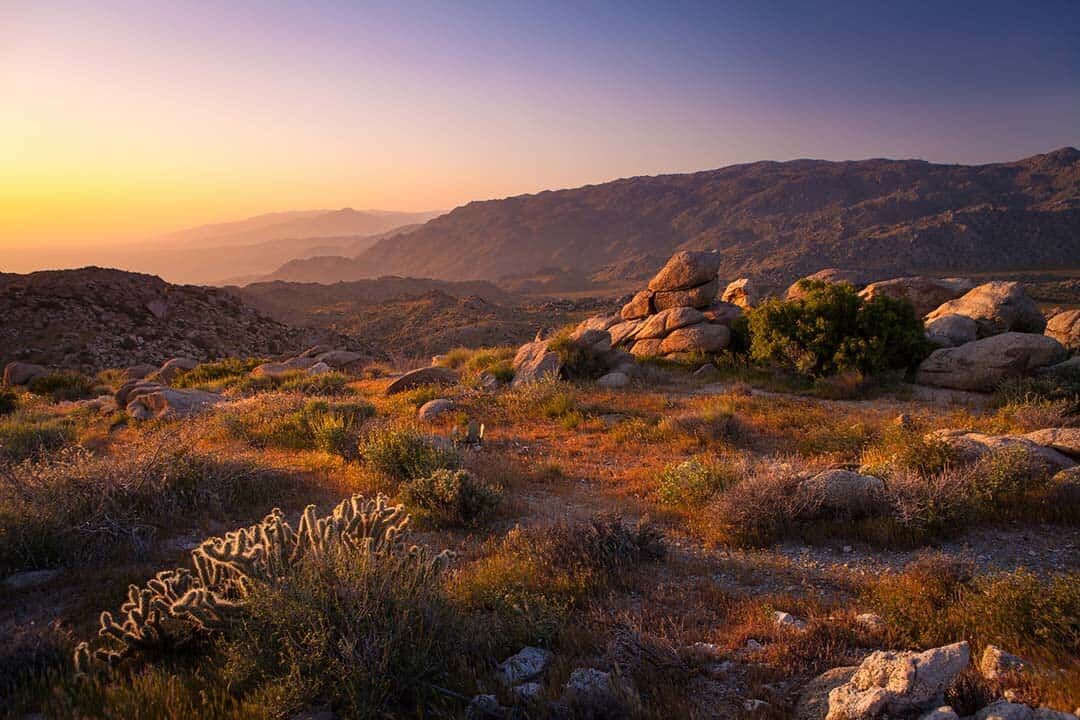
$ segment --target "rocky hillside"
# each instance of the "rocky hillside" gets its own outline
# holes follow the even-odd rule
[[[491,279],[531,272],[553,265],[587,271],[652,255],[666,257],[681,249],[719,249],[722,255],[721,276],[759,275],[782,283],[826,266],[858,267],[884,277],[923,273],[1077,267],[1080,262],[1080,152],[1072,147],[1014,162],[977,166],[939,165],[917,160],[816,161],[760,162],[689,174],[628,178],[598,185],[468,204],[428,222],[417,231],[375,244],[356,258],[356,269],[369,275],[389,273],[455,279]]]
[[[357,345],[329,332],[296,329],[272,319],[227,291],[204,287],[171,285],[154,276],[92,267],[75,270],[37,272],[25,275],[6,274],[0,278],[0,365],[15,360],[89,370],[146,363],[159,363],[177,355],[202,360],[231,356],[268,355],[302,349],[323,340],[339,346]]]

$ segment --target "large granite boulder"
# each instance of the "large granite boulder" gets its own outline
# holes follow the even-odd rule
[[[653,295],[653,304],[658,312],[669,308],[682,307],[702,308],[707,307],[716,301],[719,288],[719,281],[717,277],[711,280],[695,287],[674,290],[658,291]]]
[[[693,288],[715,281],[718,285],[718,272],[721,258],[718,252],[710,252],[681,251],[674,254],[648,284],[648,289],[655,292],[681,290]]]
[[[761,290],[755,282],[747,278],[740,278],[728,284],[720,297],[721,301],[735,305],[745,309],[755,306],[763,297]]]
[[[541,340],[537,340],[521,346],[516,353],[513,363],[515,373],[512,385],[517,386],[534,382],[550,377],[558,377],[563,366],[558,352],[548,350],[548,342]]]
[[[978,286],[956,299],[944,303],[925,317],[928,323],[944,315],[959,314],[972,318],[977,323],[979,337],[987,337],[1011,331],[1031,333],[1042,333],[1046,327],[1046,320],[1036,304],[1026,293],[1019,282],[993,281]]]
[[[916,276],[891,279],[872,283],[868,285],[860,292],[860,296],[867,300],[882,296],[910,302],[914,308],[917,316],[921,317],[934,310],[944,303],[962,296],[974,287],[974,283],[969,280],[960,278],[950,278],[946,279]]]
[[[440,386],[452,385],[458,382],[459,378],[458,373],[448,368],[438,367],[425,367],[405,373],[390,384],[384,392],[388,396],[429,385]]]
[[[153,390],[139,394],[129,400],[126,409],[129,416],[138,420],[187,417],[209,408],[222,400],[220,395],[199,390],[160,387]]]
[[[1063,427],[1042,429],[1028,433],[1023,437],[1039,445],[1053,449],[1059,452],[1072,457],[1080,457],[1080,427]]]
[[[1059,362],[1068,354],[1059,342],[1048,336],[1017,332],[1007,332],[956,347],[937,349],[919,365],[916,378],[919,384],[969,391],[992,391],[1002,380],[1027,375],[1039,368]]]
[[[705,318],[701,312],[693,308],[687,307],[676,307],[661,311],[645,319],[634,336],[638,340],[647,339],[662,338],[677,329],[702,322]]]
[[[869,720],[882,717],[904,717],[942,705],[945,692],[970,662],[970,651],[966,641],[917,653],[908,651],[876,651],[865,658],[848,682],[835,688],[830,692],[826,720]]]
[[[1055,339],[1068,349],[1072,351],[1080,350],[1080,309],[1074,309],[1058,313],[1051,317],[1046,324],[1045,334]]]
[[[37,377],[48,373],[49,369],[41,365],[34,364],[15,361],[7,364],[4,369],[3,378],[3,384],[6,386],[15,386],[26,385],[32,380]]]
[[[706,323],[700,323],[684,327],[678,328],[664,337],[659,346],[659,354],[666,355],[681,353],[714,353],[725,349],[730,341],[730,330],[722,325]]]
[[[936,345],[944,347],[953,347],[978,340],[978,327],[976,321],[966,316],[954,313],[941,315],[930,321],[925,323],[925,331],[928,340]]]
[[[630,301],[623,306],[620,312],[620,317],[624,320],[632,320],[644,318],[653,313],[655,309],[652,302],[653,292],[649,290],[644,290],[635,294]]]

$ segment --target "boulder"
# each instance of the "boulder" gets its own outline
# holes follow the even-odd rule
[[[1072,351],[1080,350],[1080,308],[1057,313],[1047,321],[1045,334],[1055,339],[1068,349]]]
[[[960,278],[945,279],[917,276],[891,279],[869,284],[858,294],[866,300],[883,296],[910,302],[914,308],[917,316],[922,317],[936,309],[944,303],[958,298],[974,288],[975,284],[969,280]]]
[[[993,645],[987,645],[979,661],[979,672],[984,678],[993,682],[999,682],[1014,674],[1022,672],[1028,667],[1028,663],[1018,656],[1008,653]]]
[[[661,311],[645,319],[634,336],[636,340],[663,338],[676,329],[703,322],[705,318],[701,312],[691,307],[676,307]]]
[[[919,716],[918,720],[959,720],[959,715],[955,712],[951,706],[941,706],[925,713]]]
[[[803,620],[789,613],[782,611],[774,611],[774,621],[776,626],[781,629],[799,632],[804,631],[807,627],[807,623]]]
[[[1023,437],[1039,445],[1050,448],[1066,455],[1076,458],[1080,458],[1080,427],[1069,427],[1065,428],[1048,428],[1027,433]]]
[[[560,699],[574,711],[575,717],[598,718],[618,718],[625,717],[627,712],[625,696],[629,693],[629,688],[622,683],[614,679],[610,673],[591,668],[579,668],[572,671]]]
[[[693,251],[681,251],[674,254],[648,284],[648,289],[655,292],[664,291],[685,290],[712,283],[718,284],[718,273],[721,257],[716,251],[697,252]],[[712,296],[715,297],[715,289]]]
[[[1034,714],[1031,708],[1026,705],[1018,703],[1013,703],[1003,699],[995,702],[979,711],[975,715],[975,720],[1033,720]]]
[[[829,696],[830,692],[836,688],[846,684],[858,668],[853,666],[830,669],[807,683],[803,688],[793,712],[794,720],[823,720],[828,712]]]
[[[366,356],[361,353],[344,350],[332,350],[314,356],[317,361],[323,363],[336,370],[351,370],[356,369],[357,365],[363,362]]]
[[[1075,466],[1076,462],[1067,456],[1051,448],[1040,445],[1025,437],[1004,435],[992,435],[962,430],[940,430],[929,434],[928,438],[943,443],[953,451],[959,460],[966,462],[974,462],[994,452],[1016,452],[1021,451],[1027,454],[1033,465],[1044,472],[1052,473]]]
[[[804,299],[807,295],[800,285],[803,280],[820,281],[831,284],[838,283],[847,283],[853,286],[858,290],[863,288],[867,283],[867,278],[862,272],[854,270],[847,270],[835,268],[827,268],[800,279],[791,285],[788,289],[785,296],[788,300]]]
[[[653,304],[657,311],[675,307],[683,307],[704,308],[714,303],[719,289],[719,280],[715,278],[708,282],[691,288],[676,290],[660,291],[656,292],[653,298]]]
[[[601,376],[596,382],[601,387],[609,389],[615,389],[624,387],[628,385],[630,381],[630,377],[625,373],[618,371],[614,371]]]
[[[851,514],[856,514],[872,509],[880,504],[884,491],[884,483],[880,478],[842,469],[825,470],[802,482],[799,489],[818,500],[823,508]]]
[[[631,354],[639,358],[655,357],[661,354],[661,346],[663,341],[659,339],[649,339],[647,340],[639,340],[634,343],[630,350]]]
[[[944,347],[954,347],[978,340],[978,326],[974,320],[964,315],[954,314],[946,314],[937,317],[933,320],[925,323],[926,337],[934,344]]]
[[[32,380],[37,377],[48,373],[49,369],[41,365],[34,364],[15,361],[7,364],[4,369],[3,378],[3,384],[6,386],[15,386],[26,385]]]
[[[123,376],[126,381],[138,380],[143,379],[155,372],[158,368],[153,365],[143,363],[126,368],[123,372]]]
[[[162,364],[156,372],[152,374],[152,379],[164,383],[168,384],[182,372],[191,370],[198,366],[198,361],[187,357],[174,357]]]
[[[129,402],[140,395],[159,390],[167,386],[148,380],[133,380],[122,385],[117,391],[114,396],[117,407],[121,408],[125,408]]]
[[[538,381],[547,377],[558,377],[561,370],[562,364],[560,357],[557,352],[549,351],[545,341],[535,341],[521,346],[515,355],[513,366],[515,373],[512,385],[517,386]]]
[[[407,391],[420,387],[430,385],[443,386],[452,385],[458,382],[459,377],[457,373],[451,369],[440,367],[425,367],[408,372],[393,381],[384,392],[388,396]]]
[[[581,322],[577,327],[577,331],[585,331],[590,330],[607,331],[614,325],[622,321],[622,319],[619,313],[607,315],[599,315],[591,317]]]
[[[423,421],[431,421],[451,411],[454,407],[453,401],[443,398],[439,398],[427,402],[420,407],[418,411],[418,418]]]
[[[941,705],[945,692],[969,663],[970,651],[966,641],[917,653],[908,651],[876,651],[865,658],[848,682],[833,689],[829,694],[827,720],[871,719],[886,716],[904,716]]]
[[[223,398],[216,394],[197,390],[162,387],[156,390],[141,394],[129,400],[126,409],[129,416],[139,420],[183,417],[187,417],[202,411],[220,402]]]
[[[1066,355],[1065,349],[1054,338],[1029,333],[1007,332],[956,347],[937,349],[919,365],[917,383],[960,390],[991,391],[1003,380],[1026,375],[1038,368],[1060,362]]]
[[[945,302],[926,316],[926,320],[930,322],[943,315],[954,314],[966,315],[977,322],[979,337],[987,337],[1011,331],[1042,334],[1046,327],[1046,320],[1036,304],[1025,292],[1022,285],[1016,282],[994,281],[977,286],[957,299]]]
[[[711,323],[724,325],[730,328],[735,321],[744,315],[743,308],[728,302],[716,302],[700,310],[706,321]]]
[[[332,367],[326,363],[320,361],[311,366],[305,371],[307,375],[312,376],[328,373],[333,371]]]
[[[754,282],[747,278],[740,278],[728,284],[720,297],[723,302],[732,304],[740,307],[746,309],[753,307],[761,300],[763,296],[760,290]]]
[[[535,647],[525,647],[519,652],[500,663],[497,669],[497,677],[503,685],[510,687],[524,682],[533,680],[541,676],[555,657],[551,651]]]
[[[659,353],[665,355],[676,353],[685,353],[700,352],[709,353],[718,352],[726,348],[730,340],[730,331],[726,326],[706,323],[700,323],[695,325],[680,328],[673,331],[662,340],[659,346]]]
[[[644,290],[635,294],[631,300],[623,306],[620,312],[620,317],[624,320],[631,320],[640,319],[646,317],[654,312],[654,307],[652,303],[653,293],[648,290]]]
[[[607,329],[613,346],[617,346],[636,337],[637,332],[646,321],[639,319],[620,322]]]
[[[259,365],[252,369],[250,373],[251,377],[280,377],[294,372],[307,370],[319,363],[314,357],[306,356],[299,356],[284,361],[264,363]]]

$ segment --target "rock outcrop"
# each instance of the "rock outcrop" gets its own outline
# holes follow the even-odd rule
[[[979,337],[983,338],[1012,331],[1027,333],[1042,333],[1046,327],[1046,320],[1035,302],[1026,293],[1019,282],[994,281],[977,286],[957,299],[945,302],[926,316],[927,323],[945,315],[957,314],[972,318],[977,324]]]
[[[938,278],[915,276],[886,280],[872,283],[866,286],[859,294],[867,300],[882,296],[909,301],[914,308],[916,315],[922,317],[949,301],[959,298],[974,287],[974,283],[969,280],[961,278]]]
[[[1046,325],[1045,334],[1055,339],[1072,352],[1080,350],[1080,309],[1075,309],[1058,313],[1049,318]]]
[[[806,293],[801,284],[805,281],[819,281],[831,284],[836,283],[847,283],[860,290],[866,286],[868,279],[862,271],[833,268],[826,268],[798,280],[791,285],[787,290],[785,297],[788,301],[806,298]]]
[[[1068,354],[1059,342],[1045,335],[1019,332],[1006,332],[955,347],[937,349],[920,364],[917,373],[917,383],[960,390],[991,391],[1003,380],[1030,374],[1037,369],[1062,361]]]

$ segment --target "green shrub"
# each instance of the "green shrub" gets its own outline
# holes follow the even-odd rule
[[[661,472],[658,483],[657,494],[661,503],[668,506],[699,507],[738,478],[730,467],[726,467],[716,462],[704,462],[697,458],[692,458],[679,463],[670,465]]]
[[[69,371],[54,371],[33,378],[28,385],[29,391],[35,394],[49,397],[54,401],[66,401],[84,399],[92,396],[95,386],[94,380],[80,373]]]
[[[548,342],[548,350],[558,354],[562,365],[562,374],[569,379],[595,379],[608,372],[608,368],[605,353],[597,353],[590,347],[572,337],[574,326],[561,330],[553,339]]]
[[[764,362],[773,362],[807,376],[820,377],[846,371],[857,371],[867,375],[912,368],[928,354],[929,348],[922,323],[909,302],[881,296],[865,302],[850,284],[842,283],[831,284],[818,281],[801,281],[807,297],[799,300],[769,299],[748,313],[752,359]]]
[[[247,377],[253,369],[265,361],[261,359],[253,358],[242,359],[238,358],[230,358],[219,361],[202,363],[191,370],[180,372],[171,384],[175,387],[188,388],[196,387],[208,390],[219,390],[237,383]]]
[[[307,394],[332,396],[346,394],[352,391],[348,386],[350,379],[346,374],[336,371],[330,371],[314,375],[307,375],[304,371],[292,377],[285,378],[281,385],[281,389],[288,391],[300,391]]]
[[[475,479],[473,475],[464,470],[437,470],[429,476],[410,480],[401,487],[401,499],[410,510],[420,517],[440,525],[476,526],[489,517],[496,509],[501,499],[501,494],[498,490]]]
[[[347,459],[353,459],[357,453],[357,436],[353,426],[353,422],[349,417],[333,412],[324,412],[308,419],[308,425],[315,449],[338,455]]]
[[[0,391],[0,416],[13,413],[18,407],[18,399],[15,393],[8,391]]]
[[[370,435],[360,446],[360,455],[369,466],[391,479],[403,482],[416,478],[426,477],[441,469],[456,469],[461,466],[462,460],[460,453],[450,447],[440,447],[430,438],[411,428],[388,428]]]
[[[52,452],[74,441],[75,433],[70,422],[60,418],[32,419],[14,415],[0,419],[0,460],[16,463],[39,454]]]

